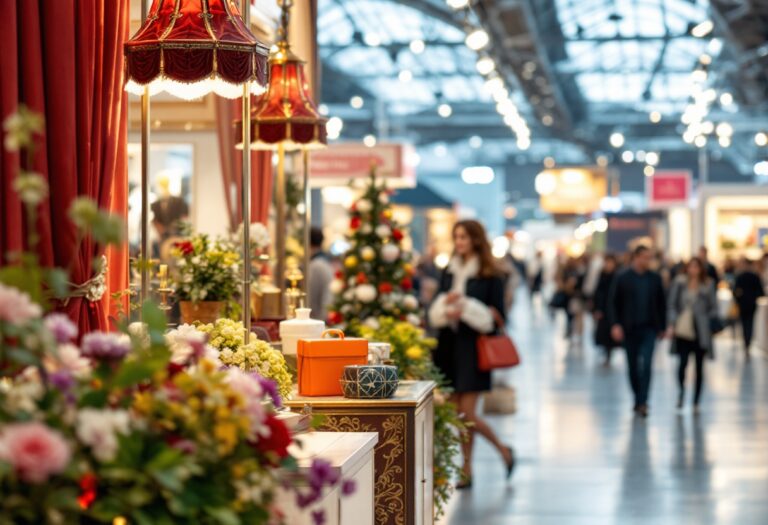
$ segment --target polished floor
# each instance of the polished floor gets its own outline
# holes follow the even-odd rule
[[[676,360],[668,354],[666,343],[660,345],[656,353],[650,417],[646,420],[633,418],[623,353],[615,355],[611,369],[601,367],[601,358],[588,340],[582,345],[569,347],[562,338],[563,320],[552,321],[540,308],[531,308],[524,297],[515,308],[513,333],[525,363],[504,378],[517,388],[519,412],[513,416],[489,416],[489,420],[505,441],[513,444],[519,456],[518,468],[510,484],[503,482],[501,461],[487,443],[481,442],[476,446],[474,488],[457,494],[446,522],[452,525],[711,525],[768,525],[768,360],[757,353],[746,363],[741,348],[727,335],[717,341],[717,360],[707,363],[702,415],[695,416],[690,408],[677,412]]]

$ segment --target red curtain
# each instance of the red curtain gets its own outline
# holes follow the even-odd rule
[[[241,100],[231,100],[215,96],[219,147],[223,182],[226,202],[229,215],[230,227],[234,232],[242,221],[242,209],[240,197],[241,191],[242,158],[241,151],[235,149],[236,140],[234,125],[235,120],[240,119],[242,111]],[[266,224],[268,220],[273,188],[272,152],[253,151],[251,155],[251,222],[258,222]]]
[[[38,143],[31,168],[47,177],[51,196],[40,208],[38,230],[40,234],[39,256],[43,264],[69,268],[72,283],[80,284],[93,277],[92,261],[101,252],[87,237],[78,247],[76,229],[67,216],[69,205],[76,196],[83,195],[93,198],[103,208],[126,215],[127,167],[127,100],[123,90],[123,44],[129,29],[129,0],[25,0],[0,0],[0,10],[4,15],[3,30],[0,34],[0,70],[0,105],[2,119],[15,110],[19,101],[45,115],[45,135]],[[2,253],[23,248],[26,227],[21,207],[11,188],[19,164],[16,156],[3,150],[0,165],[0,204],[3,220],[0,229],[0,249]],[[73,299],[61,308],[79,324],[81,333],[107,328],[106,313],[109,297],[109,290],[101,302],[92,303],[82,298]],[[113,250],[109,277],[110,291],[127,288],[127,258]]]

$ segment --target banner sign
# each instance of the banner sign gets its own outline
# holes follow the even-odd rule
[[[364,179],[369,176],[372,164],[377,166],[377,176],[387,180],[389,186],[393,188],[405,188],[414,187],[416,183],[416,173],[413,164],[414,153],[411,146],[400,144],[379,144],[370,148],[364,144],[349,143],[345,144],[333,144],[325,149],[313,151],[310,155],[310,182],[313,187],[334,186],[346,186],[351,179]]]
[[[660,209],[675,207],[687,206],[691,193],[692,179],[690,171],[679,170],[677,171],[658,171],[651,177],[647,177],[646,188],[646,192],[649,208]]]

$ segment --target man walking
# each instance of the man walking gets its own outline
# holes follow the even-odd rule
[[[330,290],[330,285],[334,275],[333,269],[327,255],[323,252],[324,236],[322,229],[313,226],[310,231],[310,253],[311,259],[307,276],[308,280],[308,305],[312,310],[311,314],[314,319],[326,320],[327,316],[327,309],[333,300]]]
[[[650,270],[652,255],[648,247],[640,246],[633,251],[630,267],[624,271],[615,279],[610,293],[607,311],[612,337],[617,343],[622,343],[626,351],[630,383],[635,397],[634,412],[642,417],[648,417],[648,399],[651,380],[653,355],[657,339],[664,334],[666,326],[666,306],[661,276]]]

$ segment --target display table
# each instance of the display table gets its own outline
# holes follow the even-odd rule
[[[319,503],[302,511],[296,506],[294,493],[280,490],[277,496],[277,504],[286,514],[284,522],[293,525],[313,525],[311,513],[320,509],[325,513],[325,525],[374,525],[374,448],[378,440],[378,434],[374,432],[344,433],[322,432],[314,432],[300,435],[294,439],[298,442],[291,445],[290,452],[298,461],[299,471],[306,474],[314,458],[321,458],[330,462],[333,469],[345,480],[354,480],[356,487],[354,494],[343,498],[338,487],[327,492]]]
[[[758,299],[754,322],[754,345],[758,347],[763,352],[768,355],[768,297],[762,297]]]
[[[421,525],[433,522],[433,438],[434,416],[433,391],[436,386],[432,381],[402,381],[394,397],[383,400],[358,400],[341,397],[308,397],[296,396],[285,404],[294,411],[302,411],[308,404],[314,414],[325,416],[320,430],[335,432],[377,432],[379,437],[375,452],[375,524],[380,525]]]

